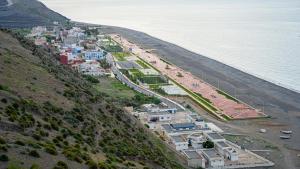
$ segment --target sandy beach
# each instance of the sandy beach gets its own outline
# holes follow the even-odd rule
[[[141,32],[136,31],[123,28],[107,26],[102,26],[104,33],[112,34],[116,33],[145,49],[150,49],[157,55],[171,63],[176,65],[182,69],[190,72],[201,79],[214,86],[219,86],[221,89],[243,101],[257,109],[259,109],[271,117],[267,119],[247,120],[238,120],[230,122],[230,124],[238,128],[247,129],[245,134],[258,135],[257,132],[260,128],[265,128],[268,132],[260,136],[264,139],[279,147],[279,148],[284,155],[285,164],[289,165],[289,168],[300,168],[300,160],[297,156],[300,152],[300,98],[300,94],[251,75],[204,56],[192,52],[173,44],[161,40]],[[292,140],[279,140],[280,130],[293,130]]]

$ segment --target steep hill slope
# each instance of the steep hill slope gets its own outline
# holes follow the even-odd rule
[[[122,107],[126,105],[136,105],[144,102],[133,97],[137,94],[130,90],[122,92],[118,91],[127,89],[114,88],[116,81],[105,79],[100,79],[100,84],[93,84],[71,70],[58,64],[54,56],[50,56],[45,50],[34,46],[31,42],[10,31],[0,31],[0,168],[29,168],[33,166],[44,169],[61,168],[70,168],[74,169],[93,168],[182,168],[176,161],[173,153],[155,137],[150,133],[134,118],[123,112]]]
[[[13,28],[22,27],[28,27],[44,25],[52,25],[54,21],[57,21],[61,23],[67,23],[68,19],[65,17],[53,11],[48,8],[43,4],[40,2],[36,0],[10,0],[13,4],[9,6],[7,6],[7,0],[0,0],[0,27]]]

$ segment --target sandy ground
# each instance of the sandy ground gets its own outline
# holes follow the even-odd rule
[[[263,111],[272,118],[267,119],[234,121],[224,124],[229,127],[229,129],[244,133],[251,136],[256,137],[271,143],[278,148],[283,157],[272,159],[277,164],[275,168],[298,169],[300,168],[300,157],[296,156],[300,154],[300,94],[276,85],[243,72],[214,60],[208,58],[204,56],[191,52],[176,45],[155,38],[143,33],[123,28],[103,26],[103,32],[108,33],[117,33],[134,43],[146,49],[153,49],[153,51],[161,57],[185,70],[189,71],[194,75],[217,87],[218,80],[221,89],[233,95],[252,106]],[[280,130],[293,130],[292,139],[288,140],[282,140],[278,138],[281,135]],[[258,133],[259,128],[263,128],[267,129],[267,133],[263,134]]]

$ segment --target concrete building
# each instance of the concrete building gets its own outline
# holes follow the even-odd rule
[[[205,158],[199,153],[195,150],[185,150],[183,153],[185,156],[187,160],[188,166],[193,168],[197,168],[202,167],[200,168],[205,168]]]
[[[191,122],[196,124],[196,125],[201,127],[202,128],[208,128],[208,127],[203,118],[200,116],[196,114],[189,114],[188,116],[188,120]]]
[[[177,109],[175,108],[171,108],[166,105],[163,103],[159,104],[161,105],[150,104],[146,104],[142,105],[142,109],[143,109],[147,112],[161,112],[176,113],[177,111]]]
[[[87,60],[100,60],[105,59],[105,57],[103,52],[102,50],[100,51],[88,51],[84,52],[84,59]]]
[[[197,133],[193,134],[188,137],[190,145],[194,148],[197,149],[199,149],[203,148],[203,144],[206,140],[203,134],[201,133]]]
[[[171,136],[170,139],[172,143],[172,144],[178,152],[179,151],[180,151],[188,149],[188,141],[183,137],[179,135],[177,136]]]
[[[216,142],[215,145],[215,149],[224,157],[232,161],[237,161],[238,159],[238,154],[236,149],[235,149],[226,142],[224,141],[219,141],[221,142]]]
[[[166,122],[171,121],[173,120],[175,115],[173,113],[165,112],[148,112],[147,115],[147,121],[150,122]]]
[[[201,151],[203,155],[207,161],[206,167],[219,168],[223,168],[224,166],[224,160],[223,156],[222,156],[214,149],[205,149],[201,150]]]
[[[203,134],[206,136],[207,140],[208,139],[215,143],[218,142],[225,142],[226,140],[224,137],[219,134],[215,132],[207,132]]]

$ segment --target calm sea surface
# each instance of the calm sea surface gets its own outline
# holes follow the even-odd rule
[[[198,53],[232,66],[249,73],[281,85],[290,88],[300,91],[300,0],[40,0],[52,9],[74,20],[87,22],[125,27],[141,31],[161,39],[171,42]]]

